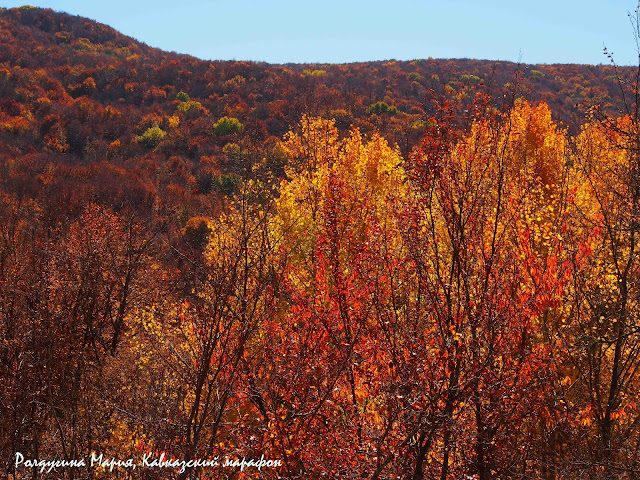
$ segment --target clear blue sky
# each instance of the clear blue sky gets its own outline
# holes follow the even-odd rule
[[[637,64],[638,56],[627,12],[635,10],[637,0],[384,0],[277,0],[263,1],[241,0],[160,0],[148,1],[126,0],[33,0],[31,5],[50,8],[95,19],[152,46],[209,59],[228,59],[266,61],[274,63],[297,62],[337,63],[368,60],[433,58],[472,58],[519,61],[526,63],[608,63],[601,50],[605,44],[621,64]],[[0,5],[6,7],[21,6],[25,1],[0,1]]]

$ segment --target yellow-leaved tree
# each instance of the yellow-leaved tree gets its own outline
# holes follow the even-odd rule
[[[640,262],[638,256],[638,238],[640,231],[640,139],[637,121],[628,117],[585,125],[576,140],[571,191],[571,212],[573,245],[582,245],[585,262],[576,269],[569,299],[570,311],[569,322],[563,330],[563,350],[567,373],[565,385],[567,403],[571,409],[575,424],[573,441],[581,444],[583,449],[575,449],[585,456],[575,461],[587,467],[593,478],[611,478],[631,471],[635,468],[640,438],[637,427],[640,417],[636,404],[639,393],[640,351]]]
[[[144,446],[159,455],[161,451],[187,462],[196,459],[220,459],[217,467],[206,467],[207,475],[222,475],[223,458],[254,454],[263,446],[249,439],[264,412],[255,393],[255,377],[263,375],[256,357],[261,355],[265,342],[263,323],[275,317],[281,272],[278,259],[274,257],[277,239],[271,225],[271,202],[265,199],[258,184],[250,179],[238,186],[238,191],[226,212],[206,221],[206,244],[202,256],[189,257],[185,252],[175,251],[184,263],[182,280],[169,286],[151,307],[138,313],[143,329],[138,338],[136,348],[141,359],[140,385],[146,385],[146,410],[140,414],[155,431],[155,441]],[[177,477],[184,479],[201,472],[201,468],[187,469]],[[248,428],[252,432],[246,436],[238,434]]]
[[[408,191],[400,154],[376,134],[366,141],[356,129],[340,139],[332,121],[304,116],[298,133],[290,132],[283,141],[283,148],[289,156],[288,179],[281,184],[273,228],[282,239],[280,251],[288,263],[283,285],[288,308],[266,328],[269,340],[265,345],[263,364],[265,373],[260,402],[270,418],[269,434],[264,441],[284,458],[287,475],[313,477],[321,475],[345,476],[354,471],[374,473],[377,457],[397,425],[397,415],[388,416],[384,412],[398,407],[391,385],[396,366],[389,363],[389,343],[382,340],[392,332],[388,306],[392,301],[391,293],[402,270],[398,263],[402,248],[397,224],[394,218],[400,200]]]

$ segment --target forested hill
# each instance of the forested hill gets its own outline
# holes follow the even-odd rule
[[[368,130],[381,126],[394,140],[400,140],[400,133],[423,118],[426,89],[459,91],[483,83],[495,96],[514,92],[533,101],[544,100],[549,104],[557,120],[574,129],[582,122],[585,106],[594,103],[613,106],[620,102],[619,90],[612,67],[605,65],[517,65],[513,63],[465,59],[447,60],[383,61],[349,64],[289,64],[283,65],[238,61],[206,61],[149,47],[106,26],[88,19],[46,9],[24,7],[0,11],[0,61],[3,65],[2,88],[4,114],[14,118],[16,110],[30,110],[42,134],[44,117],[54,108],[63,128],[79,118],[77,100],[96,104],[97,111],[109,105],[126,111],[129,121],[122,131],[91,135],[92,142],[120,140],[125,143],[145,116],[151,113],[173,115],[177,106],[176,94],[182,90],[203,107],[192,115],[210,121],[228,114],[236,117],[261,138],[271,135],[279,137],[306,112],[337,118],[340,127],[354,123]],[[384,101],[392,108],[387,122],[371,115],[371,105]],[[75,143],[71,151],[82,154]]]
[[[139,209],[142,198],[165,194],[168,187],[180,205],[198,204],[191,213],[198,214],[208,195],[232,190],[235,175],[248,165],[264,158],[270,171],[281,175],[284,158],[276,143],[306,113],[336,120],[336,125],[343,134],[353,125],[366,135],[379,131],[406,156],[422,137],[430,103],[425,101],[430,90],[459,100],[478,88],[490,93],[499,108],[519,96],[549,103],[555,119],[575,133],[583,121],[586,106],[596,103],[615,112],[622,103],[614,70],[611,66],[563,65],[527,65],[479,60],[446,60],[384,61],[349,64],[294,64],[278,65],[241,61],[209,61],[154,49],[95,21],[46,9],[25,7],[0,10],[0,167],[11,174],[2,175],[5,190],[38,197],[42,175],[48,170],[53,182],[61,183],[55,190],[73,189],[78,208],[90,197],[111,204],[124,196]],[[631,75],[631,69],[621,69],[622,75]],[[92,191],[85,198],[77,192]],[[114,177],[116,185],[105,185]]]

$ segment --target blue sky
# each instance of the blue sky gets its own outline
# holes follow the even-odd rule
[[[158,0],[152,1],[32,0],[31,5],[50,8],[95,19],[152,46],[209,59],[257,60],[275,63],[300,62],[337,63],[374,60],[428,58],[473,58],[516,61],[527,63],[608,63],[601,50],[606,45],[620,64],[638,64],[638,55],[631,25],[626,13],[635,10],[636,0],[538,0],[534,1],[514,0],[384,0],[278,0],[262,1],[240,0]],[[0,5],[6,7],[20,6],[26,2],[0,1]]]

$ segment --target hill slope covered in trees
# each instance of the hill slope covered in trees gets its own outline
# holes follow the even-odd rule
[[[519,96],[549,104],[557,121],[576,133],[589,105],[598,104],[613,113],[623,105],[616,74],[611,66],[561,65],[527,65],[475,60],[427,60],[374,62],[339,65],[272,65],[251,62],[207,61],[151,48],[94,21],[49,10],[24,7],[0,10],[0,160],[6,169],[11,162],[12,176],[21,188],[34,189],[36,178],[52,168],[55,183],[65,178],[72,184],[83,183],[80,176],[105,177],[99,173],[110,169],[112,177],[134,172],[122,188],[138,189],[137,198],[154,183],[155,193],[165,197],[165,188],[170,187],[183,204],[201,204],[209,193],[229,192],[242,169],[265,158],[269,170],[281,176],[284,159],[275,144],[305,114],[335,119],[338,129],[345,134],[352,125],[365,134],[379,131],[392,144],[397,144],[405,156],[418,144],[431,113],[429,94],[447,92],[453,101],[464,103],[475,88],[499,100],[498,108],[508,107]],[[223,118],[232,119],[232,123],[214,127]],[[620,75],[631,75],[631,69],[620,69]],[[71,175],[75,169],[85,169],[83,175]],[[84,183],[83,189],[94,189],[94,183]]]

